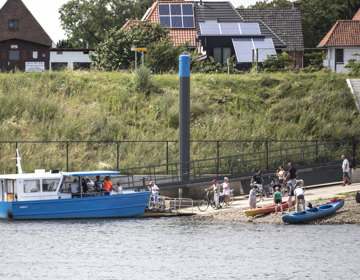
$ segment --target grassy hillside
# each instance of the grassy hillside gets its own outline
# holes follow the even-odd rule
[[[56,72],[0,74],[0,141],[21,141],[89,140],[100,141],[123,140],[178,140],[178,75],[153,75],[153,85],[146,88],[146,94],[137,88],[134,74],[124,73],[76,72]],[[315,73],[317,74],[273,74],[215,75],[195,74],[191,76],[191,139],[196,140],[234,140],[291,139],[338,139],[351,138],[353,134],[360,134],[360,119],[352,96],[346,84],[346,76],[339,74]],[[116,144],[72,143],[69,145],[70,161],[70,169],[116,168]],[[56,168],[65,169],[66,144],[19,144],[25,170],[29,172],[36,168]],[[165,163],[166,146],[162,143],[142,144],[121,143],[119,148],[120,152],[120,167]],[[13,172],[15,144],[0,144],[0,171]],[[262,148],[260,144],[230,144],[223,144],[220,151],[223,156],[239,153],[255,151]],[[192,159],[216,157],[215,143],[204,144],[192,143]],[[170,162],[176,162],[178,158],[178,144],[169,143]],[[272,144],[273,149],[281,144]]]

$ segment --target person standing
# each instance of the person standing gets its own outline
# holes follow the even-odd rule
[[[148,189],[152,191],[152,196],[153,194],[155,207],[157,209],[159,209],[159,189],[157,185],[152,181],[149,182],[150,186],[148,186]]]
[[[292,181],[288,181],[288,183],[285,179],[284,183],[286,183],[287,190],[288,194],[288,203],[289,209],[288,207],[288,212],[289,214],[292,209],[292,198],[294,195],[294,191],[293,186],[291,182]]]
[[[281,192],[282,187],[279,183],[279,180],[277,179],[274,180],[274,185],[272,187],[272,193],[275,194],[277,187],[280,191]]]
[[[225,202],[226,206],[229,206],[229,202],[230,188],[230,183],[228,183],[228,178],[226,177],[224,177],[224,182],[221,184],[219,185],[223,187],[223,192],[225,196]]]
[[[79,185],[77,179],[75,179],[74,178],[73,183],[70,184],[70,192],[73,193],[78,193],[79,191]]]
[[[283,165],[280,165],[279,168],[281,170],[277,170],[276,175],[277,177],[278,175],[279,183],[282,187],[283,185],[285,177],[285,171]],[[281,190],[283,195],[284,195],[284,193],[285,187],[284,189],[283,187],[279,189]]]
[[[100,192],[103,188],[103,181],[100,180],[100,176],[96,176],[96,182],[95,180],[94,185],[95,191]]]
[[[343,182],[342,186],[345,186],[346,184],[347,181],[349,186],[350,184],[351,186],[351,183],[349,177],[349,161],[347,160],[345,155],[342,155],[341,157],[343,161],[342,165],[343,175]]]
[[[252,179],[251,180],[250,184],[251,184],[255,183],[258,187],[260,190],[261,195],[261,199],[264,200],[262,196],[266,194],[263,194],[263,186],[262,184],[264,181],[261,175],[261,171],[258,169],[256,169],[255,174],[254,174]]]
[[[257,185],[253,185],[253,189],[250,190],[249,197],[249,201],[250,209],[255,209],[256,207],[256,201],[257,187],[258,189]]]
[[[296,204],[296,212],[304,211],[305,210],[305,206],[304,191],[300,186],[296,187],[296,188],[294,192]],[[298,210],[300,209],[300,205],[298,204],[302,204],[301,205],[302,210]]]
[[[112,188],[112,182],[110,181],[110,177],[108,176],[105,177],[104,186],[104,190],[110,192]]]
[[[212,182],[213,184],[212,186],[206,189],[206,190],[210,190],[211,189],[214,194],[214,201],[217,208],[215,209],[220,209],[221,207],[219,203],[220,191],[220,185],[218,184],[216,179],[215,178]]]
[[[298,174],[298,173],[295,167],[294,168],[291,162],[289,162],[288,165],[289,166],[288,173],[286,176],[286,179],[290,179],[289,180],[294,188],[295,185],[296,183],[296,177]]]
[[[275,213],[277,213],[278,205],[280,205],[281,212],[283,212],[282,201],[282,194],[279,188],[280,187],[277,187],[275,188],[276,192],[274,194],[275,209]]]

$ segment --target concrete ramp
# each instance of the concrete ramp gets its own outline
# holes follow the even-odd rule
[[[355,99],[358,111],[360,112],[360,79],[347,79],[347,83]]]

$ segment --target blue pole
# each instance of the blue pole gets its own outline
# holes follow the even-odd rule
[[[190,177],[190,163],[189,165],[190,157],[190,56],[185,53],[179,56],[179,149],[180,171],[180,175],[183,181],[187,181]]]

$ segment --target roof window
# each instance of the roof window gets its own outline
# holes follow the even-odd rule
[[[9,29],[18,29],[18,20],[9,20]]]

